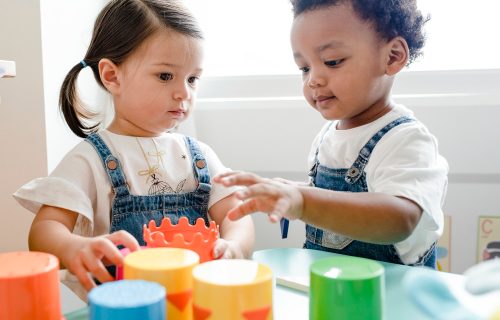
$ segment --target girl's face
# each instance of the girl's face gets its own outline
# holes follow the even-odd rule
[[[151,36],[119,66],[116,74],[118,84],[118,88],[113,94],[115,109],[115,116],[109,128],[112,131],[119,134],[139,136],[157,136],[176,126],[188,117],[194,104],[197,85],[202,71],[202,48],[200,40],[169,30],[162,29]]]
[[[291,41],[295,62],[302,72],[304,95],[309,104],[319,111],[326,120],[340,120],[338,129],[346,129],[356,127],[370,122],[387,112],[389,107],[388,98],[392,81],[392,77],[385,75],[385,69],[387,62],[385,43],[380,38],[370,24],[358,18],[349,4],[338,5],[305,12],[296,17],[293,23],[291,33]]]

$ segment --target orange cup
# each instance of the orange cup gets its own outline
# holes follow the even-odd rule
[[[59,268],[59,260],[54,256],[50,254],[38,252],[9,252],[7,253],[0,253],[0,319],[19,319],[42,320],[58,320],[63,319],[61,311],[59,276],[58,272]]]

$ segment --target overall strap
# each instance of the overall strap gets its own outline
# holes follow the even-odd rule
[[[119,161],[116,157],[112,155],[111,151],[102,139],[97,133],[92,133],[84,140],[91,144],[94,148],[98,154],[102,161],[105,170],[108,175],[110,182],[115,192],[116,196],[125,196],[129,194],[128,186]]]
[[[193,170],[195,179],[198,185],[198,189],[203,191],[210,192],[211,188],[210,183],[210,174],[208,168],[207,162],[196,140],[188,136],[184,136],[185,142],[188,148],[191,155],[192,161]]]
[[[377,132],[372,137],[363,147],[360,151],[358,156],[354,163],[348,170],[345,177],[345,182],[352,184],[356,182],[361,177],[365,167],[370,157],[373,150],[382,137],[393,128],[401,124],[411,122],[416,120],[407,116],[403,116],[391,122]]]

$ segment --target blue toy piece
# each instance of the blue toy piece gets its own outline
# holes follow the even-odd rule
[[[166,291],[164,287],[157,283],[149,281],[139,280],[118,280],[120,281],[107,282],[91,290],[88,296],[90,311],[90,320],[112,320],[116,319],[125,320],[134,320],[138,319],[145,320],[164,320],[166,317]]]

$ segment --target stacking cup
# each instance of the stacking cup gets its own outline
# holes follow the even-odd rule
[[[16,252],[0,253],[0,319],[19,319],[42,320],[59,320],[62,318],[60,297],[59,270],[59,260],[54,256],[50,254],[38,252],[23,252]]]
[[[383,319],[384,315],[385,292],[384,269],[380,263],[368,259],[346,256],[337,256],[318,260],[310,265],[310,285],[309,318],[314,320],[333,319],[342,319],[359,320],[369,319],[374,320]]]
[[[272,299],[273,282],[271,268],[252,260],[233,259],[235,260],[213,260],[199,265],[193,270],[194,284],[194,292],[193,307],[195,320],[273,320]]]
[[[162,285],[166,288],[167,296],[167,305],[166,312],[168,320],[189,320],[193,319],[192,297],[193,291],[193,280],[192,273],[193,269],[199,262],[199,256],[194,252],[190,250],[177,248],[148,248],[148,249],[136,251],[127,255],[124,260],[124,279],[139,279],[156,282]]]
[[[124,320],[166,320],[166,314],[165,299],[166,297],[165,288],[160,284],[153,282],[141,280],[122,280],[118,281],[108,282],[94,288],[90,292],[88,296],[90,311],[90,320],[113,320],[117,319]]]

